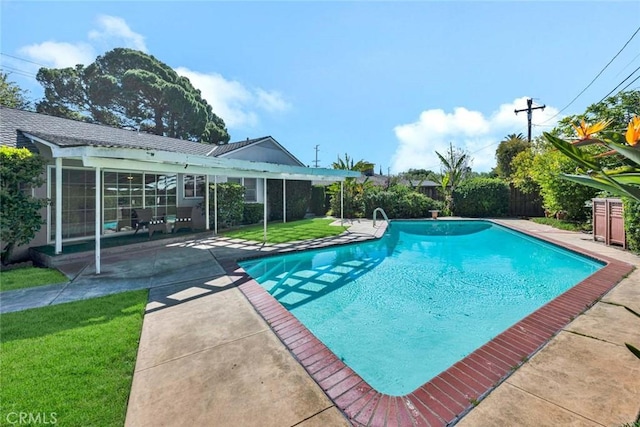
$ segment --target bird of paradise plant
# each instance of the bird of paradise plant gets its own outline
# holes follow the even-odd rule
[[[558,138],[548,133],[544,133],[544,137],[556,148],[564,154],[578,163],[583,170],[581,174],[562,174],[563,178],[582,184],[597,188],[621,196],[627,196],[640,202],[640,117],[633,117],[630,122],[624,135],[617,132],[604,132],[610,122],[599,122],[593,125],[588,125],[583,121],[578,125],[574,126],[579,137],[577,141],[571,142]],[[623,165],[614,169],[605,169],[600,163],[600,156],[618,154],[622,157]],[[599,144],[612,150],[601,155],[591,155],[577,147],[590,144]],[[636,357],[640,358],[640,349],[628,343],[624,344]],[[625,306],[625,308],[640,318],[638,313]],[[595,134],[599,134],[596,139]]]
[[[640,202],[640,117],[635,117],[631,120],[625,133],[605,130],[610,122],[603,121],[589,126],[583,121],[578,125],[574,126],[579,137],[576,141],[570,142],[545,132],[543,137],[562,153],[578,163],[580,169],[578,174],[562,174],[563,178],[585,185],[597,188],[619,196],[626,196]],[[600,157],[615,154],[621,156],[622,166],[610,169],[603,166]],[[599,155],[591,155],[578,147],[591,144],[598,144],[611,149],[606,153]]]

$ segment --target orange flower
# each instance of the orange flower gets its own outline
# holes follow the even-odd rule
[[[607,127],[611,122],[611,120],[598,122],[592,125],[587,125],[583,119],[579,125],[573,125],[574,129],[575,129],[578,136],[581,140],[589,139],[591,135],[601,131]]]
[[[629,123],[627,131],[625,136],[627,141],[629,145],[633,146],[637,145],[640,141],[640,117],[636,116],[637,117],[633,117]]]

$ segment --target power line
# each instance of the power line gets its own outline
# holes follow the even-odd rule
[[[599,77],[608,67],[619,55],[627,46],[631,41],[640,31],[640,25],[633,34],[625,44],[593,79],[589,84],[564,107],[553,116],[541,123],[545,123],[551,120],[559,115],[575,102],[579,98]]]
[[[26,59],[15,56],[1,52],[0,51],[0,55],[9,57],[15,59],[25,62],[32,63],[30,64],[38,65],[42,67],[47,67],[46,65],[39,63]]]
[[[607,98],[623,84],[630,78],[639,70],[640,70],[640,66],[637,68],[622,81],[606,95],[599,101],[595,104],[599,104]],[[622,91],[627,88],[627,87],[638,79],[637,77],[636,79],[632,81],[629,85],[625,86],[626,87],[620,90],[621,91]]]
[[[25,76],[35,78],[36,76],[35,74],[31,73],[28,71],[4,64],[3,63],[0,67],[8,70],[14,72],[19,73]]]
[[[15,74],[30,78],[35,78],[35,75],[31,74],[15,69],[9,69],[12,67],[8,67],[3,65],[4,66],[0,66],[1,71],[6,69],[6,74],[10,75],[11,74]]]

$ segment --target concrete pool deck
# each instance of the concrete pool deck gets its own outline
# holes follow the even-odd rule
[[[421,416],[403,418],[399,410],[404,402],[392,400],[374,402],[348,420],[326,393],[327,384],[318,386],[234,285],[242,276],[226,275],[207,285],[226,289],[170,308],[157,308],[153,294],[145,321],[127,416],[127,425],[155,425],[159,419],[170,425],[209,424],[219,426],[253,426],[429,425],[427,420]],[[640,320],[616,304],[623,304],[640,312],[640,270],[636,270],[589,310],[568,325],[547,345],[461,419],[459,424],[467,426],[516,425],[616,425],[635,420],[640,409],[640,363],[624,347],[623,342],[640,343]],[[592,241],[589,235],[565,232],[525,221],[497,221],[548,238],[639,266],[640,258],[627,252]],[[207,292],[196,286],[173,295],[178,300]],[[237,253],[223,254],[219,245],[217,259],[221,264],[234,263]],[[352,229],[360,228],[364,235],[373,228],[363,220]],[[243,245],[243,242],[230,242],[229,246]]]
[[[207,235],[187,241],[139,251],[135,257],[126,252],[103,256],[103,275],[96,276],[89,265],[77,260],[66,267],[77,274],[71,284],[48,290],[47,295],[57,295],[44,305],[85,298],[131,289],[150,288],[149,301],[144,321],[126,419],[128,426],[163,425],[268,426],[429,425],[424,417],[400,418],[400,400],[373,401],[350,422],[327,395],[327,384],[319,387],[239,289],[246,284],[244,275],[230,272],[237,259],[279,250],[294,249],[289,245],[267,246]],[[624,341],[640,346],[640,320],[619,305],[625,305],[640,313],[640,270],[635,270],[590,309],[567,325],[544,347],[505,380],[457,423],[463,426],[545,425],[616,426],[634,421],[640,410],[640,362],[624,346]],[[522,220],[498,220],[496,222],[640,267],[640,256],[592,241],[590,235],[562,231]],[[352,225],[349,233],[339,237],[295,246],[313,247],[369,239],[382,230],[373,228],[370,221],[363,220]],[[9,298],[17,307],[28,308],[29,297],[16,293]],[[2,306],[7,302],[8,293],[2,293]]]

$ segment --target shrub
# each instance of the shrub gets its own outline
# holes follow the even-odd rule
[[[224,228],[240,224],[243,219],[244,207],[244,187],[235,183],[219,183],[217,189],[218,223],[220,227]],[[214,224],[214,218],[215,210],[214,203],[210,203],[209,209],[210,211],[210,226],[213,230]],[[210,184],[210,200],[214,200],[215,184]]]
[[[498,217],[507,215],[509,210],[509,200],[510,194],[509,185],[505,182],[496,178],[474,178],[465,181],[455,190],[453,196],[454,202],[455,214],[459,216],[476,217],[485,217],[489,216]]]
[[[531,173],[533,178],[540,188],[540,194],[543,199],[543,207],[554,215],[558,212],[562,211],[566,212],[566,220],[583,221],[588,218],[590,210],[584,205],[598,194],[598,190],[594,188],[585,186],[563,178],[562,173],[574,173],[578,164],[558,151],[550,150],[534,158]]]
[[[626,238],[629,250],[640,254],[640,202],[634,200],[630,198],[623,198],[624,208],[624,214]]]
[[[243,217],[242,224],[255,224],[262,220],[264,216],[264,203],[245,203],[243,211]]]
[[[405,186],[399,185],[392,187],[386,191],[378,187],[364,194],[364,201],[366,216],[371,218],[375,208],[380,207],[385,211],[389,218],[419,218],[430,217],[429,210],[443,210],[444,206],[443,202],[434,200]]]
[[[309,181],[293,180],[286,180],[286,186],[287,220],[296,220],[304,218],[308,208],[311,196],[311,184]],[[283,196],[282,191],[283,185],[281,180],[271,179],[267,181],[267,198],[269,209],[269,220],[278,220],[283,218]]]
[[[373,189],[373,184],[366,179],[361,183],[354,178],[347,178],[344,182],[344,218],[360,218],[365,216],[365,208],[364,197]],[[337,182],[332,184],[327,188],[330,195],[330,206],[332,215],[338,217],[341,215],[341,184]]]
[[[326,199],[325,187],[319,185],[317,186],[312,186],[310,205],[310,209],[312,213],[318,216],[324,216],[328,210],[325,203]]]
[[[35,155],[25,148],[18,148],[4,146],[0,148],[0,239],[2,243],[1,260],[4,265],[9,261],[11,253],[16,245],[28,243],[40,229],[44,221],[40,214],[39,210],[46,205],[46,200],[37,199],[33,197],[24,190],[40,186],[43,182],[42,176],[45,162],[41,156]]]

